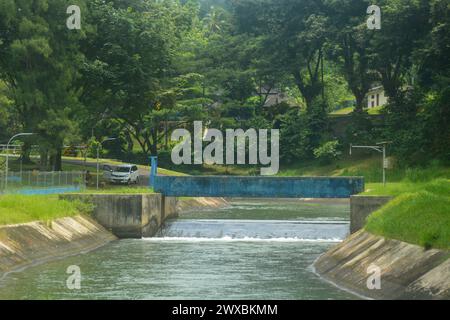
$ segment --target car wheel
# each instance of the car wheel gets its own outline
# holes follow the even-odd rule
[[[139,177],[137,177],[135,181],[135,184],[138,185],[139,183]]]

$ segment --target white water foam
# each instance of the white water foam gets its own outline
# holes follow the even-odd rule
[[[283,238],[257,238],[253,237],[233,238],[229,236],[226,236],[218,238],[194,237],[163,237],[145,238],[142,239],[146,241],[157,242],[310,242],[331,243],[335,243],[342,242],[342,239],[335,238],[331,239],[308,239],[293,237]]]

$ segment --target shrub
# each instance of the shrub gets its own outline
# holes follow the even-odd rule
[[[341,155],[341,153],[338,149],[339,145],[339,141],[335,140],[334,140],[326,142],[319,147],[315,149],[314,150],[314,155],[317,160],[318,158],[321,163],[326,164],[330,163]]]

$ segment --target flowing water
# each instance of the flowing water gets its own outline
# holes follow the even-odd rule
[[[0,299],[355,299],[356,297],[331,285],[313,273],[312,264],[317,257],[346,236],[349,229],[349,203],[312,203],[296,200],[267,200],[261,201],[235,200],[229,208],[186,213],[176,220],[168,222],[157,237],[138,240],[122,240],[113,242],[95,251],[32,267],[21,272],[11,273],[0,281]],[[70,290],[65,282],[70,275],[66,273],[68,266],[79,266],[81,273],[81,289]]]

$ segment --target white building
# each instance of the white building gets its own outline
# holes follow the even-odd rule
[[[368,103],[367,107],[370,109],[376,107],[383,106],[388,103],[388,98],[385,94],[385,92],[383,86],[379,86],[370,89],[367,94],[367,99]]]

